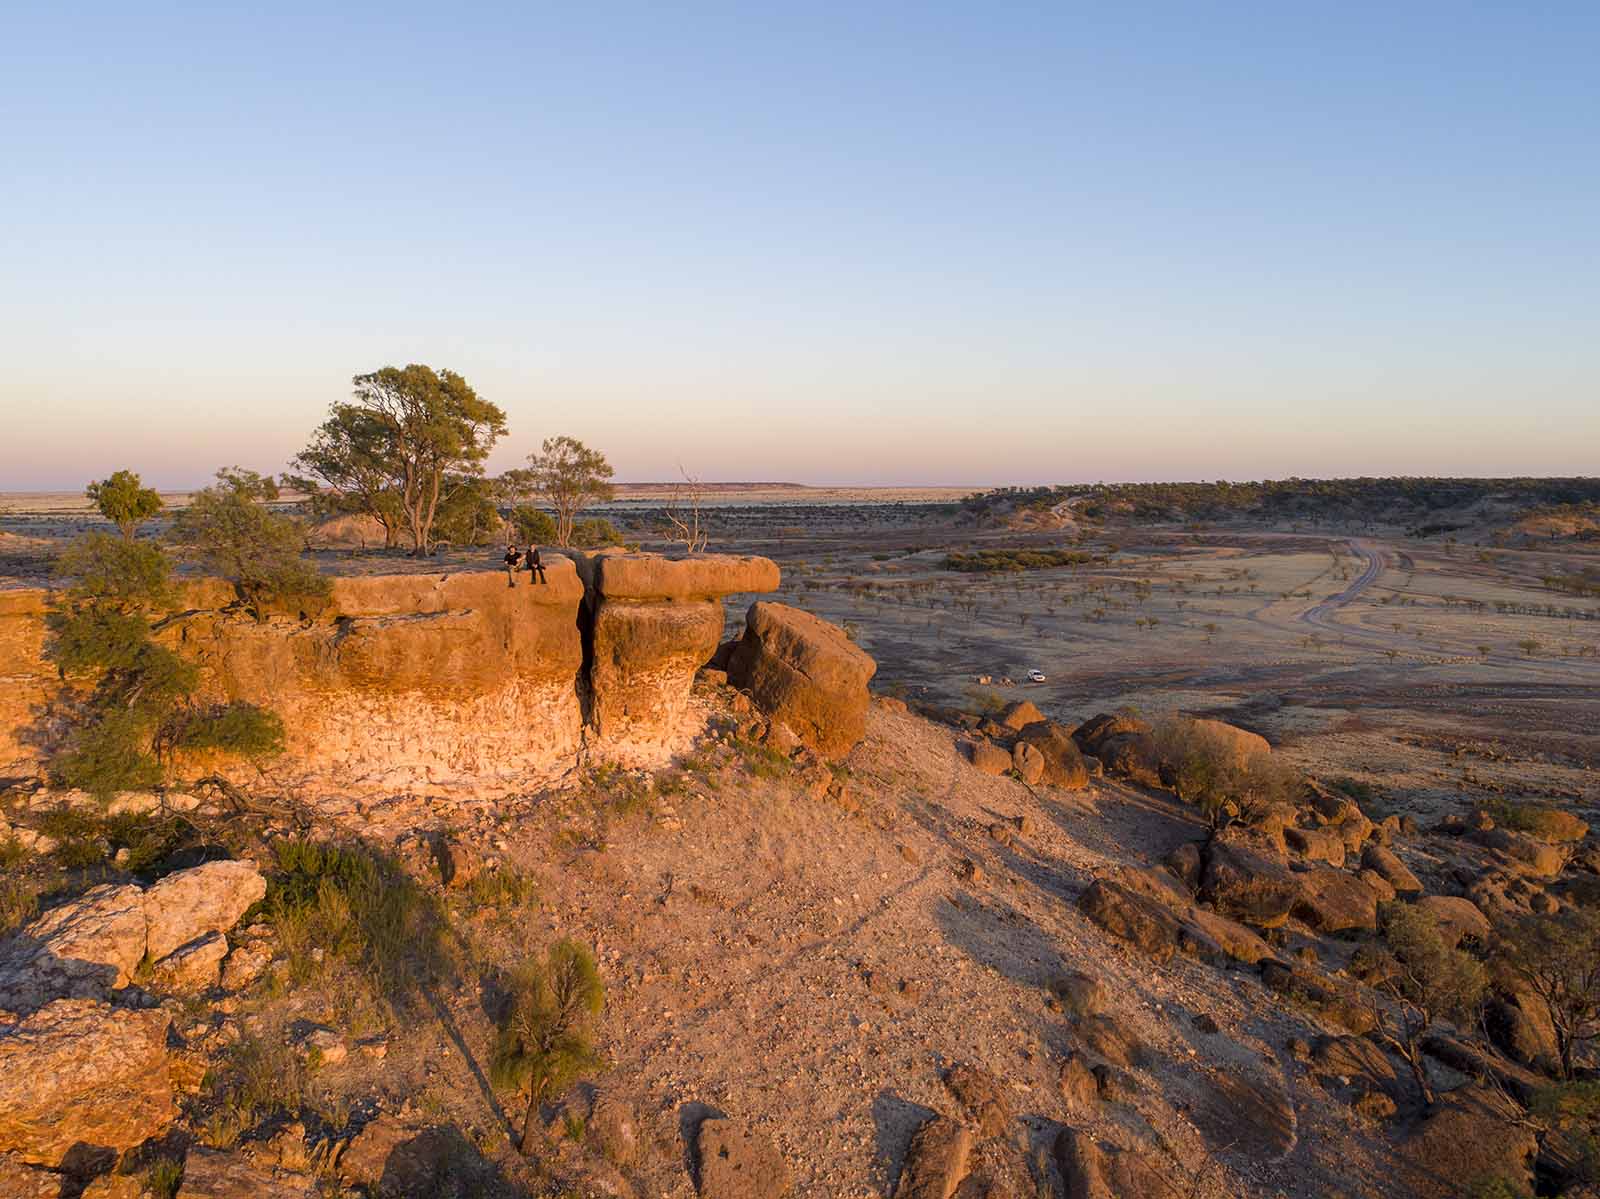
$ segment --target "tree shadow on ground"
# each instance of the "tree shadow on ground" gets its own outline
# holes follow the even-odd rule
[[[448,1125],[424,1128],[395,1146],[386,1158],[381,1176],[370,1193],[377,1199],[509,1199],[528,1199],[536,1193],[525,1184],[508,1176],[499,1164],[489,1159],[456,1126]]]

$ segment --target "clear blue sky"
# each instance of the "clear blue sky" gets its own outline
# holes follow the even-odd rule
[[[1600,473],[1600,4],[1192,3],[442,6],[12,5],[0,27],[0,413],[0,489],[66,488],[125,464],[163,485],[189,485],[227,462],[278,471],[357,372],[414,360],[457,369],[508,412],[512,431],[491,465],[511,466],[550,433],[570,433],[608,450],[622,477],[776,478],[824,482],[990,482],[1397,473]]]

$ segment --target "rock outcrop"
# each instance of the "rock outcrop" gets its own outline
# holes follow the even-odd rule
[[[770,602],[756,602],[748,612],[745,633],[732,654],[728,674],[731,683],[750,692],[758,707],[774,722],[787,726],[803,743],[825,757],[842,758],[864,737],[869,695],[866,686],[877,669],[874,660],[850,641],[842,629],[796,608]]]
[[[491,799],[526,790],[570,770],[582,748],[625,759],[641,748],[659,751],[684,733],[693,673],[716,652],[723,628],[722,596],[775,589],[779,569],[765,558],[703,555],[682,559],[631,553],[580,554],[547,554],[543,585],[493,571],[333,578],[329,596],[312,611],[291,608],[246,612],[231,586],[215,579],[186,582],[176,611],[160,624],[158,636],[201,666],[200,700],[245,701],[269,707],[284,720],[286,749],[280,757],[245,768],[223,761],[180,762],[180,774],[262,770],[268,784],[308,795],[416,794]],[[0,777],[35,775],[53,727],[49,708],[60,684],[56,668],[43,658],[49,591],[0,592],[0,662],[7,663],[0,694]]]
[[[197,989],[215,978],[228,947],[223,935],[266,890],[265,879],[251,863],[240,861],[217,861],[170,874],[145,890],[134,884],[102,884],[37,916],[7,947],[0,968],[0,1008],[27,1013],[59,998],[102,998],[128,985],[142,962],[151,963],[153,983],[177,990]]]
[[[589,672],[590,720],[597,738],[610,756],[628,757],[631,751],[668,745],[684,728],[694,673],[711,659],[721,641],[724,623],[722,596],[766,592],[777,588],[780,574],[768,558],[704,555],[675,559],[643,554],[602,553],[582,563],[582,572],[589,583],[588,610],[592,626],[592,660]]]
[[[13,1023],[0,1023],[0,1150],[26,1163],[58,1168],[71,1152],[78,1157],[99,1152],[108,1157],[140,1143],[161,1130],[176,1115],[165,1050],[169,1017],[163,1010],[123,1010],[91,999],[60,999]]]

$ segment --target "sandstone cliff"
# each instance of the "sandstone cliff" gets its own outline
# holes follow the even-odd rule
[[[285,722],[288,752],[262,768],[272,785],[315,792],[378,793],[418,792],[491,797],[533,787],[572,768],[583,749],[628,760],[663,754],[690,736],[689,693],[695,670],[711,657],[723,632],[721,596],[776,588],[778,568],[766,559],[702,555],[680,561],[639,554],[551,556],[546,561],[547,584],[510,586],[499,571],[336,578],[328,601],[317,614],[270,613],[260,621],[234,606],[231,587],[211,579],[186,585],[182,609],[162,622],[157,632],[201,665],[203,698],[251,701],[276,710]],[[43,658],[48,592],[0,592],[0,777],[34,775],[50,733],[48,705],[60,686],[56,670]]]

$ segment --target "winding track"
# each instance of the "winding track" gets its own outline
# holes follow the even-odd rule
[[[1296,617],[1298,621],[1330,631],[1349,632],[1347,628],[1333,621],[1333,614],[1358,597],[1377,580],[1390,564],[1390,553],[1363,540],[1353,539],[1347,543],[1351,551],[1363,559],[1365,564],[1361,574],[1344,590],[1323,600],[1302,612]]]

